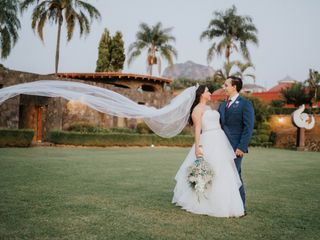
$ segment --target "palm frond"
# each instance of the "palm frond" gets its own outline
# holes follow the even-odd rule
[[[256,76],[253,74],[244,74],[243,77],[250,77],[251,78],[255,81],[256,80]]]
[[[47,11],[43,12],[39,17],[38,22],[37,26],[38,24],[37,31],[39,36],[42,41],[44,40],[43,35],[43,29],[45,25],[47,18]]]
[[[12,46],[11,40],[12,42],[10,34],[7,28],[8,27],[4,27],[4,28],[0,30],[1,49],[1,57],[2,59],[6,59],[9,55],[11,50],[11,44]]]
[[[161,56],[163,56],[169,64],[171,67],[173,64],[173,55],[176,59],[177,57],[177,53],[176,49],[175,49],[170,45],[163,45],[165,46],[161,46],[160,51]]]
[[[0,3],[0,42],[1,40],[0,47],[1,58],[6,59],[9,55],[12,49],[16,43],[18,39],[19,35],[18,36],[18,31],[21,27],[21,25],[18,16],[19,6],[18,8],[19,3],[18,0],[1,0]]]
[[[209,64],[212,60],[217,50],[216,49],[216,43],[213,43],[211,47],[208,49],[207,58],[207,63]]]
[[[130,65],[133,61],[134,60],[139,56],[141,55],[141,50],[136,50],[132,52],[131,52],[129,56],[128,54],[128,62],[127,60],[128,66],[130,66]]]
[[[85,11],[89,14],[91,20],[95,19],[99,20],[101,19],[101,15],[99,11],[93,6],[90,4],[80,0],[76,0],[75,3],[76,6],[79,6],[79,8]]]
[[[21,13],[22,13],[27,10],[29,6],[34,4],[37,3],[38,5],[39,1],[40,0],[25,0],[21,2],[20,5],[20,9]]]
[[[78,14],[72,9],[66,9],[65,14],[66,23],[67,29],[67,41],[70,41],[73,35],[75,24],[75,20],[80,18],[79,17]],[[79,21],[80,35],[81,36],[83,32],[83,27],[81,23]]]

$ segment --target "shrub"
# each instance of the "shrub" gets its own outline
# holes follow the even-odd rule
[[[13,147],[27,147],[31,145],[34,134],[34,130],[32,129],[0,129],[0,147],[4,147],[8,146]]]
[[[269,122],[265,121],[266,122],[261,123],[260,129],[266,130],[270,130],[271,128],[271,126]]]
[[[184,128],[179,135],[192,135],[192,128],[188,126]]]
[[[115,128],[110,128],[109,131],[115,133],[137,133],[137,131],[135,129],[127,128],[113,127]]]
[[[261,134],[257,136],[259,137],[261,143],[269,142],[269,137],[270,139],[269,135],[265,134]]]
[[[138,123],[136,128],[137,132],[141,134],[145,134],[152,133],[152,131],[147,125],[145,122],[140,122],[142,123]]]
[[[110,129],[106,128],[101,128],[97,127],[94,125],[90,123],[84,122],[76,122],[72,124],[71,124],[69,128],[68,127],[68,131],[84,133],[107,133],[111,131]]]
[[[92,124],[85,122],[76,122],[72,124],[71,124],[69,128],[68,127],[68,131],[80,132],[82,133],[97,132],[98,130],[99,129]]]
[[[280,108],[282,108],[284,106],[285,102],[286,101],[280,100],[272,100],[271,103],[271,107]]]
[[[178,136],[171,138],[162,138],[154,134],[137,134],[115,133],[84,133],[74,132],[56,131],[52,131],[49,135],[49,141],[58,144],[82,145],[87,146],[148,146],[152,145],[163,146],[191,146],[193,143],[193,136]]]
[[[270,130],[263,129],[259,129],[258,132],[259,132],[258,135],[268,135],[269,136],[271,132]]]
[[[273,132],[270,133],[270,136],[269,141],[273,144],[271,145],[275,144],[277,137],[277,136],[276,132],[271,131]]]
[[[250,146],[254,146],[269,147],[273,145],[275,140],[275,135],[271,135],[272,132],[270,132],[267,130],[259,130],[260,132],[253,135],[251,140],[250,142]],[[273,138],[270,137],[272,136]]]
[[[268,119],[270,115],[270,107],[261,101],[259,98],[251,96],[246,96],[246,98],[247,98],[252,102],[255,114],[255,127],[256,129],[260,129],[262,124],[266,122]]]

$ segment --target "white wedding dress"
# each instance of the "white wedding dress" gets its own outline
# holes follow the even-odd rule
[[[187,168],[192,165],[196,158],[195,153],[195,146],[193,145],[185,160],[175,176],[176,184],[173,197],[172,202],[190,212],[197,214],[203,214],[218,217],[238,217],[244,215],[244,209],[239,190],[241,183],[234,161],[235,155],[233,149],[221,127],[219,122],[220,114],[215,110],[208,109],[203,113],[202,120],[202,132],[200,136],[200,143],[202,147],[204,159],[209,162],[214,172],[214,176],[212,184],[205,191],[205,197],[201,197],[198,201],[198,195],[192,190],[187,181]]]

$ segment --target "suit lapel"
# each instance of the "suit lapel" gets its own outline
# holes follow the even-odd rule
[[[225,117],[226,105],[227,102],[225,101],[221,103],[221,107],[220,118],[222,123],[226,122],[225,121]]]
[[[232,115],[232,114],[236,107],[236,105],[239,105],[241,100],[242,100],[240,94],[228,109],[226,109],[225,114],[226,118],[231,115]],[[225,105],[226,107],[226,104]]]

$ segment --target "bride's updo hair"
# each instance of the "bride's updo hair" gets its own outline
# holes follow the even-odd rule
[[[203,93],[204,93],[207,86],[205,85],[201,85],[197,88],[196,93],[195,99],[191,107],[190,112],[189,120],[188,121],[191,126],[193,126],[192,114],[193,110],[198,103],[200,102],[200,98]]]

